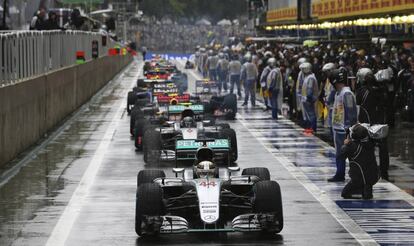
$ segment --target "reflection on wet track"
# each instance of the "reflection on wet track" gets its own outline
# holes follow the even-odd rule
[[[120,105],[125,105],[127,91],[139,76],[138,71],[143,63],[139,62],[132,65],[115,79],[90,103],[85,107],[42,148],[31,155],[19,172],[0,187],[0,245],[45,245],[53,235],[65,235],[65,238],[57,238],[56,245],[215,245],[352,245],[360,243],[365,245],[390,244],[408,245],[414,241],[414,199],[391,183],[381,182],[374,187],[374,201],[342,200],[339,195],[344,183],[333,184],[325,181],[334,171],[334,149],[318,138],[304,136],[293,122],[283,119],[276,122],[260,108],[240,108],[238,120],[229,123],[236,130],[239,146],[239,158],[238,165],[242,168],[257,166],[269,167],[272,177],[281,184],[284,210],[285,227],[281,234],[270,238],[257,234],[192,234],[164,235],[157,239],[143,240],[137,237],[134,231],[136,176],[139,169],[152,168],[145,165],[140,152],[136,152],[129,134],[129,118],[123,110],[121,115],[117,114]],[[89,181],[90,187],[78,195],[79,183],[98,157],[102,160],[96,172]],[[69,204],[76,205],[71,211],[76,217],[68,218],[66,212]],[[164,163],[160,168],[172,176],[171,165]],[[190,87],[198,74],[189,71]],[[56,234],[56,227],[65,229]],[[101,148],[103,142],[107,143],[106,148]],[[104,137],[107,132],[113,133],[108,137]],[[61,220],[73,220],[72,224]]]

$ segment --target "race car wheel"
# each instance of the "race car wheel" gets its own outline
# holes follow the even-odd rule
[[[268,213],[275,214],[278,225],[274,224],[264,229],[264,232],[272,233],[276,233],[280,232],[283,228],[283,215],[282,200],[280,188],[279,184],[275,181],[265,180],[267,181],[260,181],[255,184],[253,188],[254,195],[253,200],[253,212],[259,214],[264,213]]]
[[[149,103],[148,99],[144,98],[140,99],[136,99],[135,102],[134,107],[136,107],[140,108],[145,107]]]
[[[234,130],[235,129],[228,128],[224,128],[220,130],[220,137],[222,138],[229,139],[230,143],[230,160],[225,159],[226,163],[230,162],[231,163],[235,162],[238,158],[238,150],[236,134]]]
[[[144,80],[142,79],[138,79],[137,82],[137,86],[138,88],[142,88],[146,86]]]
[[[143,148],[144,154],[144,162],[151,165],[155,165],[159,163],[160,154],[161,146],[161,133],[158,131],[154,129],[147,129],[144,134],[143,142],[144,142]]]
[[[134,132],[135,122],[137,119],[140,119],[144,117],[144,113],[139,108],[135,107],[133,107],[131,112],[130,121],[130,130],[131,136],[134,136]]]
[[[127,111],[129,115],[131,112],[131,105],[134,105],[135,103],[136,98],[135,93],[131,91],[132,92],[128,92],[127,103]]]
[[[154,224],[148,223],[141,223],[146,220],[145,216],[160,216],[164,214],[163,191],[159,184],[153,183],[146,183],[139,186],[136,195],[135,232],[140,236],[148,235],[149,236],[153,236],[157,235],[158,228],[154,228]],[[145,228],[142,228],[143,224],[145,224]]]
[[[147,125],[151,123],[147,121],[149,120],[143,119],[139,119],[135,121],[134,132],[134,143],[137,150],[142,150],[143,143],[143,139],[144,133],[147,128]]]
[[[242,174],[243,175],[253,175],[258,177],[262,181],[266,181],[270,180],[270,173],[268,169],[263,167],[256,167],[254,168],[247,168],[243,169]]]
[[[162,178],[166,177],[164,171],[160,170],[152,169],[148,169],[139,171],[137,177],[137,187],[138,187],[143,184],[150,183],[152,183],[153,180],[157,178]]]

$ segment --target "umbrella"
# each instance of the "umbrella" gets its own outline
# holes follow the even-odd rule
[[[205,19],[202,19],[198,21],[197,20],[196,25],[211,25],[211,22]]]
[[[229,20],[225,19],[222,20],[217,23],[217,25],[222,26],[231,26],[232,24],[233,23]]]

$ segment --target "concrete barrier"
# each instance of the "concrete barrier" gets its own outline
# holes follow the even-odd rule
[[[130,56],[115,56],[111,57],[104,57],[90,61],[84,64],[69,67],[15,84],[0,88],[0,167],[14,158],[20,153],[35,143],[46,133],[55,127],[65,119],[69,114],[73,112],[86,102],[101,88],[108,82],[123,68],[132,60]]]

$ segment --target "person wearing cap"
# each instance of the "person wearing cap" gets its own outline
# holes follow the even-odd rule
[[[272,118],[276,120],[278,119],[278,113],[280,110],[282,105],[283,99],[283,81],[282,74],[280,70],[277,66],[277,63],[275,58],[270,58],[268,61],[269,66],[271,70],[270,71],[267,77],[267,82],[268,94],[270,98],[271,107],[272,111]]]
[[[260,83],[262,91],[264,103],[266,108],[265,110],[273,109],[270,106],[270,101],[268,91],[268,85],[267,80],[268,82],[268,76],[272,68],[271,64],[269,63],[275,63],[273,64],[273,68],[276,62],[275,58],[270,58],[269,56],[269,58],[267,61],[267,65],[263,70],[260,76]]]
[[[227,59],[225,58],[224,53],[219,53],[219,57],[217,70],[218,74],[218,86],[219,92],[220,94],[223,88],[224,92],[227,92],[228,87],[227,86],[228,77],[229,67],[229,63]]]
[[[347,130],[353,125],[357,122],[357,110],[356,101],[355,97],[350,88],[346,86],[348,78],[347,73],[345,69],[339,68],[341,69],[336,69],[331,73],[330,81],[334,87],[336,92],[333,106],[332,117],[332,124],[334,141],[336,152],[336,165],[337,169],[335,174],[332,178],[328,179],[328,182],[340,182],[345,180],[345,160],[342,158],[340,158],[340,152],[346,138]]]
[[[302,123],[302,112],[301,114],[302,108],[302,97],[301,99],[302,92],[302,88],[304,77],[304,76],[301,70],[299,68],[299,73],[298,74],[295,87],[296,108],[296,115],[299,122]],[[307,62],[306,58],[299,58],[297,62],[297,65],[298,69],[300,66],[300,65],[306,62]]]
[[[231,62],[229,64],[229,69],[230,89],[230,94],[233,94],[234,88],[236,84],[237,89],[237,93],[239,100],[241,97],[241,87],[240,78],[241,68],[242,66],[236,55],[233,55]]]
[[[344,144],[341,148],[340,156],[344,159],[348,158],[349,162],[349,175],[351,180],[343,188],[341,196],[346,199],[350,199],[354,198],[353,195],[362,195],[362,199],[373,199],[372,189],[374,184],[376,184],[379,178],[378,175],[378,168],[375,155],[374,144],[370,138],[368,130],[360,124],[354,124],[349,130],[349,136],[344,140]]]
[[[324,104],[328,111],[328,114],[326,118],[326,122],[329,128],[331,133],[332,133],[332,110],[334,102],[335,96],[335,89],[333,85],[330,82],[329,78],[333,70],[336,68],[334,63],[327,63],[322,67],[322,71],[323,77],[325,81],[323,81],[321,94],[322,100]]]
[[[300,65],[300,69],[303,75],[303,81],[301,93],[301,101],[303,118],[305,130],[305,134],[311,134],[317,131],[317,120],[315,104],[318,98],[319,94],[318,82],[315,76],[312,71],[312,64],[305,62]]]
[[[215,55],[213,50],[210,50],[208,53],[208,57],[206,62],[206,66],[208,70],[209,79],[216,82],[218,81],[217,76],[217,71],[219,58]]]
[[[252,57],[250,53],[247,53],[244,58],[246,62],[243,65],[241,69],[241,81],[243,82],[245,93],[244,104],[243,102],[242,106],[247,106],[250,97],[252,107],[253,106],[254,108],[256,104],[256,94],[255,90],[256,86],[256,79],[258,75],[258,71],[256,66],[252,63]]]

